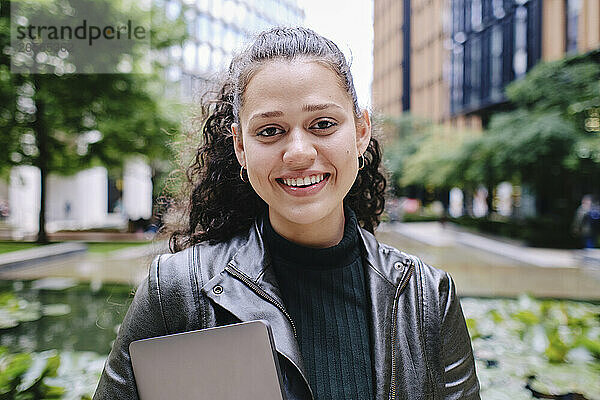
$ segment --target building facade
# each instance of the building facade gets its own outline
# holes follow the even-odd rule
[[[166,75],[167,81],[171,82],[172,95],[178,96],[185,101],[190,101],[203,92],[206,85],[215,79],[215,74],[226,68],[234,53],[251,35],[274,26],[300,26],[304,20],[304,11],[298,7],[296,0],[154,0],[165,12],[167,18],[174,19],[183,16],[188,34],[188,40],[181,46],[176,45],[171,47],[166,55],[167,61]]]
[[[486,122],[487,112],[506,101],[503,93],[506,85],[524,75],[539,62],[559,59],[569,54],[600,48],[600,1],[591,0],[374,0],[374,53],[373,102],[375,109],[385,115],[396,116],[408,111],[415,115],[427,118],[439,123],[449,122],[460,127],[479,128]]]

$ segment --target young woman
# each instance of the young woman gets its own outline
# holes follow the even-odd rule
[[[217,100],[207,105],[201,146],[190,172],[195,185],[191,194],[188,230],[175,232],[170,240],[174,254],[160,256],[153,262],[147,279],[139,287],[111,351],[94,399],[138,399],[127,346],[132,340],[256,319],[267,319],[272,328],[288,399],[480,399],[470,340],[452,279],[444,272],[423,264],[419,259],[377,242],[373,234],[384,205],[385,178],[380,172],[380,149],[372,135],[369,114],[359,108],[348,64],[336,44],[305,28],[276,28],[260,34],[252,45],[233,60]]]

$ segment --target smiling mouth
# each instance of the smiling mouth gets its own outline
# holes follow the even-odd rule
[[[290,179],[276,178],[276,181],[283,185],[290,187],[299,188],[304,188],[316,185],[327,179],[330,175],[330,173],[322,174],[301,179],[300,178],[296,179]]]

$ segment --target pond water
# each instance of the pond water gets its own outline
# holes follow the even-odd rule
[[[473,340],[478,374],[482,387],[482,399],[532,399],[532,393],[525,385],[548,394],[583,393],[586,399],[600,400],[600,276],[599,270],[564,267],[542,268],[520,263],[466,247],[432,247],[405,238],[392,232],[380,232],[377,239],[422,258],[425,262],[442,268],[451,273],[463,298],[463,306]],[[147,272],[151,256],[122,259],[93,256],[80,256],[70,259],[19,270],[0,271],[0,303],[4,302],[19,310],[12,316],[0,311],[0,333],[0,345],[15,353],[37,353],[55,349],[67,356],[62,364],[75,366],[65,387],[76,386],[73,382],[83,382],[74,398],[80,398],[78,393],[93,393],[104,358],[109,352],[119,326],[131,301],[134,288]],[[588,301],[540,301],[523,293],[539,298],[572,299]],[[93,356],[76,356],[87,352],[93,352]],[[535,380],[528,380],[528,376],[536,376]]]
[[[485,299],[465,296],[462,301],[473,342],[479,379],[482,386],[482,399],[533,399],[527,385],[544,393],[566,394],[571,392],[584,394],[586,399],[600,399],[600,328],[600,305],[588,302],[538,300],[523,295],[518,299]],[[7,295],[17,299],[24,319],[34,319],[0,331],[0,345],[9,349],[11,353],[37,353],[53,349],[68,355],[91,351],[97,354],[76,365],[77,371],[65,382],[85,382],[78,393],[92,393],[102,367],[103,359],[108,353],[132,297],[131,285],[97,285],[60,278],[47,278],[33,281],[0,281],[0,293],[5,304]],[[45,316],[44,310],[60,310]],[[528,381],[528,376],[536,376],[535,380]],[[548,362],[553,356],[555,362]],[[94,367],[88,368],[93,361]]]
[[[100,287],[63,279],[44,279],[35,281],[0,281],[0,293],[11,293],[18,299],[27,303],[28,308],[21,304],[21,310],[34,315],[25,319],[36,319],[32,321],[20,322],[17,326],[0,330],[0,346],[4,346],[12,352],[38,352],[53,349],[65,351],[91,351],[101,354],[108,354],[117,329],[124,316],[132,297],[132,288],[126,285],[104,285]],[[57,304],[66,305],[62,312],[44,316],[43,312],[35,314],[37,309]]]

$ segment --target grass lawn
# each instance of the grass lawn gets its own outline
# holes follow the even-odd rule
[[[151,242],[125,242],[122,241],[118,242],[90,242],[86,243],[88,246],[88,252],[96,254],[103,254],[133,246],[138,246],[147,244]],[[32,242],[6,241],[0,241],[0,254],[21,250],[28,249],[40,246],[39,244]]]
[[[35,247],[40,246],[39,244],[32,242],[28,242],[6,241],[0,241],[0,254],[14,251],[27,249]]]
[[[119,242],[87,242],[89,252],[97,254],[107,253],[129,247],[149,244],[151,242],[140,241],[142,242],[125,242],[121,241]]]

